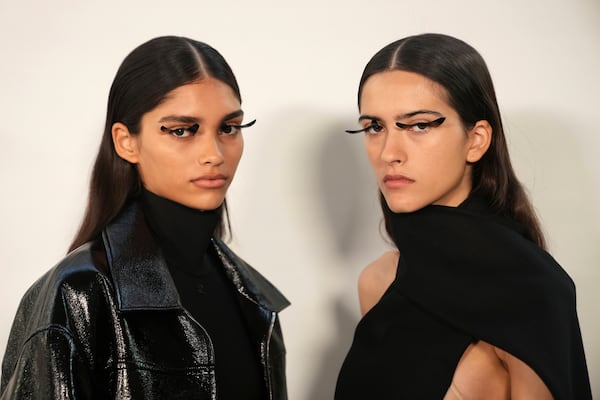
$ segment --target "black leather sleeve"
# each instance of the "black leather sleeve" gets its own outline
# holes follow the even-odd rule
[[[68,257],[34,283],[22,299],[16,314],[10,334],[2,366],[2,375],[0,385],[0,399],[89,399],[99,394],[93,387],[97,377],[96,366],[100,358],[105,359],[102,349],[110,345],[105,334],[101,340],[98,333],[105,330],[103,326],[105,319],[106,283],[101,273],[90,263],[89,252],[82,252]]]
[[[40,400],[45,399],[92,399],[92,391],[89,367],[81,359],[70,332],[59,326],[50,326],[36,332],[24,342],[16,359],[5,357],[3,369],[3,386],[1,400],[16,399]]]

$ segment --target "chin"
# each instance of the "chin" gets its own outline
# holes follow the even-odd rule
[[[429,204],[425,202],[411,201],[410,199],[406,199],[403,195],[401,199],[400,196],[389,196],[384,194],[384,197],[389,208],[389,209],[395,213],[409,213],[414,212],[427,206]]]
[[[223,201],[216,203],[207,203],[199,204],[191,206],[191,208],[194,208],[203,211],[209,211],[218,209],[223,203]]]
[[[207,199],[205,198],[201,199],[195,198],[187,199],[180,203],[190,208],[191,208],[203,211],[207,211],[214,210],[218,208],[222,205],[224,201],[224,197],[217,197],[219,198]]]
[[[388,205],[388,207],[395,213],[409,213],[414,212],[424,207],[415,207],[403,206],[393,207]]]

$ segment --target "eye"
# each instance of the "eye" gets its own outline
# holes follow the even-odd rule
[[[223,123],[220,128],[220,132],[224,135],[226,136],[235,135],[241,132],[241,129],[249,127],[255,124],[256,120],[254,120],[250,122],[245,124],[231,124]]]
[[[352,134],[361,133],[363,132],[368,135],[376,135],[382,131],[384,127],[380,125],[378,121],[374,120],[371,120],[371,123],[367,126],[361,129],[357,130],[346,130],[345,132]]]
[[[197,133],[197,132],[199,128],[199,124],[195,124],[188,127],[166,128],[168,127],[163,126],[159,129],[163,132],[168,133],[178,138],[183,138],[187,137],[192,136]]]
[[[221,133],[225,135],[234,135],[240,132],[240,126],[238,125],[227,124],[223,124],[220,129]]]
[[[428,123],[416,123],[411,126],[410,130],[414,132],[418,132],[418,133],[427,131],[427,130],[430,126],[430,124]]]
[[[378,123],[375,121],[373,121],[370,125],[364,128],[364,132],[369,135],[376,135],[383,131],[383,127]]]
[[[435,120],[426,122],[419,122],[410,124],[406,124],[398,122],[396,122],[396,126],[401,129],[407,130],[416,133],[423,133],[427,132],[432,128],[438,127],[445,121],[445,117],[441,117]]]

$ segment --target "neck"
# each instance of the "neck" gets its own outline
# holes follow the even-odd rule
[[[190,208],[181,204],[157,195],[144,189],[141,196],[141,200],[147,223],[157,239],[169,264],[179,268],[195,268],[201,265],[203,257],[209,246],[215,230],[219,221],[219,214],[217,210],[202,211]]]

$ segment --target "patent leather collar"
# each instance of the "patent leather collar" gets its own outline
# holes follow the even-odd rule
[[[141,209],[136,202],[126,208],[102,233],[108,264],[117,296],[118,307],[122,311],[183,309],[179,296],[159,246],[146,223]],[[252,301],[271,311],[279,312],[290,304],[286,298],[269,282],[256,271],[233,253],[223,242],[217,239],[211,240],[230,278],[240,293]]]

